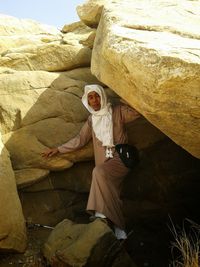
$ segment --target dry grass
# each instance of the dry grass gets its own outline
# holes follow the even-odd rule
[[[172,244],[172,255],[176,254],[177,255],[173,261],[172,266],[175,267],[199,267],[200,265],[200,253],[199,249],[200,239],[200,225],[199,225],[195,223],[190,220],[186,219],[183,226],[183,229],[179,230],[176,230],[176,229],[173,223],[172,222],[172,227],[170,227],[170,229],[173,235],[175,240]]]

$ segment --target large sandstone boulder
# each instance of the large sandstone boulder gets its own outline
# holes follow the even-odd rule
[[[78,80],[79,77],[71,72],[70,73],[74,78],[69,78],[67,72],[61,73],[50,73],[42,71],[28,72],[15,72],[1,74],[1,79],[0,83],[1,87],[0,103],[1,111],[1,130],[4,134],[3,137],[5,145],[11,153],[13,168],[17,170],[31,168],[49,169],[52,170],[64,169],[72,166],[73,162],[83,160],[91,159],[93,154],[91,144],[78,152],[62,155],[47,160],[41,157],[41,152],[48,147],[57,146],[66,142],[77,134],[87,117],[88,113],[81,103],[81,98],[84,86],[87,82],[87,76],[91,81],[92,79],[87,69],[83,69],[82,74],[84,76],[85,81]],[[37,178],[40,179],[39,173]]]
[[[83,22],[79,21],[68,25],[65,25],[62,30],[63,33],[65,33],[63,40],[64,43],[69,44],[75,45],[82,44],[90,48],[93,48],[93,45],[96,34],[96,30],[86,26]]]
[[[99,83],[90,72],[89,68],[79,68],[68,72],[56,73],[51,73],[43,71],[25,71],[21,72],[15,71],[6,71],[2,73],[0,82],[1,92],[0,98],[1,116],[0,129],[4,133],[3,139],[6,146],[11,154],[12,162],[14,170],[18,170],[17,174],[24,183],[27,178],[27,183],[33,182],[33,175],[35,175],[35,180],[41,179],[40,171],[34,169],[60,170],[68,168],[72,166],[74,162],[92,159],[93,155],[92,145],[91,143],[79,151],[47,159],[41,158],[41,152],[48,147],[54,147],[66,142],[77,134],[88,116],[88,113],[81,103],[81,99],[84,85],[91,83]],[[118,98],[109,90],[107,90],[109,96],[113,99]],[[29,178],[26,177],[29,172]]]
[[[39,45],[52,42],[59,42],[62,38],[62,34],[59,30],[52,26],[45,25],[35,21],[26,19],[20,19],[6,15],[0,14],[0,51],[1,55],[8,53],[9,50],[15,49],[20,47],[24,47],[32,45]]]
[[[22,35],[22,36],[27,34],[32,35],[36,35],[47,34],[52,35],[60,34],[60,32],[56,27],[47,25],[46,24],[42,24],[36,21],[29,19],[21,19],[14,17],[2,14],[0,16],[0,35],[5,36]]]
[[[27,70],[35,70],[58,71],[62,71],[72,69],[76,67],[85,66],[89,66],[91,58],[91,49],[82,45],[74,46],[66,44],[55,43],[53,42],[45,44],[37,45],[30,45],[14,49],[11,49],[4,53],[1,57],[0,63],[0,67],[8,67],[13,69],[22,71]]]
[[[89,224],[76,224],[69,220],[65,220],[60,223],[55,228],[50,235],[49,238],[45,244],[43,252],[46,258],[48,259],[52,266],[59,266],[59,264],[64,264],[61,266],[86,266],[91,267],[95,266],[104,267],[119,266],[130,267],[134,267],[135,265],[131,260],[126,252],[120,246],[119,241],[116,240],[114,235],[110,228],[103,222],[99,220],[97,220]]]
[[[0,137],[0,185],[1,183],[0,190],[0,201],[1,205],[0,212],[0,251],[12,251],[23,252],[26,247],[26,232],[25,223],[19,198],[17,193],[15,177],[12,168],[8,152],[4,146],[1,140],[1,134]]]
[[[59,71],[67,70],[82,66],[89,66],[91,58],[91,49],[93,45],[95,35],[95,31],[82,24],[81,29],[74,29],[71,26],[71,32],[66,33],[62,33],[54,27],[44,25],[34,21],[28,20],[22,20],[12,17],[1,15],[0,18],[0,54],[1,52],[0,61],[0,68],[8,67],[17,70],[36,70]]]
[[[81,20],[87,25],[91,27],[97,27],[100,19],[102,10],[104,6],[108,1],[106,0],[90,0],[78,6],[77,7],[77,12]]]
[[[200,76],[200,34],[199,30],[200,20],[200,1],[173,1],[169,0],[157,1],[144,1],[118,0],[116,1],[105,1],[100,23],[98,27],[93,51],[92,62],[92,71],[97,77],[100,80],[110,87],[118,94],[147,118],[151,123],[157,127],[164,133],[194,156],[200,158],[200,111],[199,104]],[[93,24],[94,22],[90,13],[94,5],[98,7],[94,14],[98,13],[101,9],[102,1],[95,1],[91,0],[78,8],[79,14],[86,12],[87,19],[82,18],[84,22],[89,20]]]

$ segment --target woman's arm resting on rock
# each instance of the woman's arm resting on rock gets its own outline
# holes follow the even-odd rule
[[[58,147],[58,151],[61,153],[65,153],[74,151],[79,149],[86,145],[92,137],[92,131],[90,123],[88,119],[83,126],[80,131],[78,135],[77,135],[66,143]]]
[[[88,143],[92,136],[92,132],[90,123],[88,119],[83,126],[80,131],[78,135],[68,141],[68,142],[61,145],[55,148],[49,148],[45,151],[42,154],[42,156],[47,158],[50,157],[51,157],[59,153],[59,152],[63,154],[64,153],[71,152],[77,150],[81,148]]]

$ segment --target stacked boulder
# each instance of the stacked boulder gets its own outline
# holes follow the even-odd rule
[[[141,0],[124,0],[109,1],[103,0],[90,0],[77,8],[79,15],[86,25],[98,27],[94,44],[91,68],[93,74],[139,111],[149,121],[175,142],[195,157],[200,158],[200,110],[199,106],[200,76],[200,33],[199,29],[200,21],[200,5],[199,1],[175,0],[151,1]]]
[[[0,215],[1,218],[0,223],[0,245],[1,251],[14,251],[23,252],[26,247],[26,240],[27,242],[25,223],[21,206],[19,198],[17,193],[17,189],[15,180],[15,176],[12,168],[10,159],[9,154],[7,150],[4,146],[1,139],[1,133],[0,135],[0,181],[1,185],[0,190],[0,200],[1,204]]]
[[[69,168],[77,161],[92,160],[93,152],[91,144],[77,153],[55,157],[49,160],[42,158],[41,153],[47,148],[62,144],[78,133],[88,114],[81,104],[81,98],[84,86],[89,83],[98,83],[97,79],[90,72],[91,51],[95,34],[94,30],[79,22],[67,25],[60,31],[54,27],[47,26],[31,20],[22,20],[8,16],[1,15],[0,22],[0,130],[2,139],[1,148],[1,185],[1,196],[2,202],[1,216],[0,239],[0,249],[5,250],[22,252],[26,246],[26,228],[21,206],[17,192],[16,184],[20,190],[20,196],[26,220],[43,223],[48,223],[49,213],[55,215],[54,209],[56,204],[51,203],[51,209],[44,201],[49,193],[48,201],[57,199],[57,208],[63,206],[63,200],[57,195],[53,197],[48,191],[57,191],[51,187],[45,187],[42,195],[40,186],[36,189],[29,189],[27,194],[26,188],[49,177],[50,170],[63,170]],[[77,202],[76,195],[71,194],[65,201]],[[59,222],[65,215],[61,212],[56,220],[52,220],[52,224]],[[47,214],[44,220],[38,218],[39,214]],[[91,166],[85,168],[89,178]],[[85,199],[85,191],[81,193],[81,199]],[[31,195],[30,191],[36,193]]]
[[[124,249],[122,244],[116,239],[112,231],[105,223],[98,219],[92,223],[86,224],[76,224],[69,220],[65,219],[57,225],[50,235],[43,249],[43,253],[52,267],[63,266],[86,266],[91,267],[95,266],[104,267],[118,267],[122,266],[127,267],[137,267],[132,261],[130,257]]]

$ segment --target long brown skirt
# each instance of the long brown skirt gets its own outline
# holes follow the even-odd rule
[[[87,211],[96,211],[101,213],[105,215],[109,219],[117,226],[123,230],[125,226],[124,218],[122,210],[122,200],[120,199],[120,195],[122,187],[122,183],[124,179],[124,177],[128,174],[129,170],[122,162],[117,153],[115,153],[114,158],[108,160],[101,164],[96,166],[93,171],[92,178],[91,188],[87,205]]]

